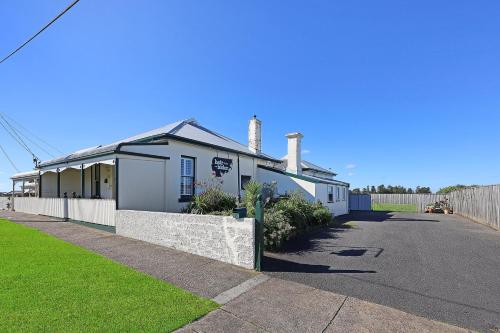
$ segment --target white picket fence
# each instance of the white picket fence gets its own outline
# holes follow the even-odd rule
[[[115,200],[109,199],[79,199],[57,198],[14,197],[14,210],[19,212],[63,218],[108,226],[115,226],[115,217],[116,207]]]

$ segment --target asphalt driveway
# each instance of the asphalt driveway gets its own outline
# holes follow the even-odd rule
[[[354,228],[327,228],[294,241],[285,252],[277,254],[267,253],[263,263],[266,273],[272,276],[305,284],[321,289],[359,298],[429,318],[476,330],[487,332],[500,328],[500,232],[453,215],[366,212],[351,215],[346,219],[354,222]]]

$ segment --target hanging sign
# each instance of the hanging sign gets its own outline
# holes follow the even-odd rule
[[[221,158],[219,157],[214,157],[212,161],[212,170],[214,173],[216,177],[222,177],[222,175],[228,173],[232,168],[232,163],[233,165],[232,159]]]

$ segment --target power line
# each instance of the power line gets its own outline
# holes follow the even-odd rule
[[[31,141],[27,136],[27,135],[22,133],[21,129],[32,136],[33,138],[38,140],[39,142],[44,144],[47,148],[51,148],[54,151],[62,155],[66,154],[61,150],[39,137],[35,134],[29,130],[17,121],[11,117],[4,113],[0,113],[0,116],[3,116],[3,118],[7,118],[10,122],[11,124],[14,123],[17,127],[18,132],[22,134],[26,138]]]
[[[7,159],[16,171],[16,172],[20,172],[20,171],[16,166],[9,156],[5,150],[0,143],[0,149],[6,157]]]
[[[4,122],[0,121],[0,124],[13,139],[23,148],[29,153],[32,155],[34,155],[30,148],[27,146],[25,142],[21,139],[17,133],[13,131],[4,124]]]
[[[6,127],[2,121],[0,121],[0,125],[6,130],[8,134],[10,134],[14,139],[16,141],[27,151],[32,155],[33,162],[35,165],[35,167],[37,167],[39,163],[40,159],[38,158],[24,141],[17,133],[14,128],[11,127],[12,132]],[[7,121],[7,124],[10,128],[10,125]]]
[[[40,149],[44,152],[50,156],[54,158],[55,156],[37,143],[31,139],[25,134],[24,134],[18,129],[13,126],[5,117],[1,112],[0,115],[0,121],[3,120],[13,131],[20,140],[27,146],[27,144],[21,139],[23,138],[29,141]]]
[[[1,60],[0,63],[1,64],[12,56],[20,50],[40,34],[52,24],[62,16],[68,11],[77,3],[81,0],[75,0],[69,5],[60,13],[55,17],[41,29],[21,45],[18,48],[13,51],[8,55]]]

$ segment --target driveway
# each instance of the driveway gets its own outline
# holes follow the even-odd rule
[[[353,222],[354,228],[327,228],[292,242],[285,252],[277,254],[266,253],[264,267],[268,275],[305,284],[317,288],[359,298],[429,318],[476,330],[487,332],[500,327],[500,233],[489,228],[454,215],[447,215],[370,212],[359,212],[344,219]]]

